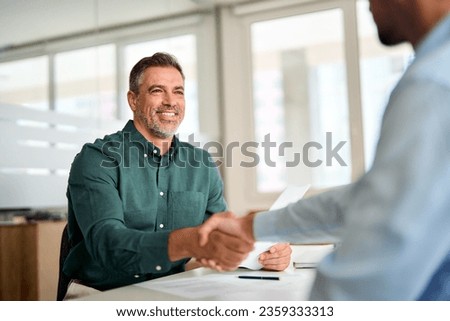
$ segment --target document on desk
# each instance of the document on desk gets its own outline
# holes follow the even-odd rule
[[[292,286],[292,281],[290,281],[290,275],[284,275],[280,280],[275,282],[270,280],[248,280],[239,278],[238,275],[226,273],[214,273],[201,276],[183,278],[167,279],[163,278],[144,282],[136,284],[137,286],[169,294],[188,299],[201,300],[207,298],[233,298],[236,294],[249,291],[260,292],[262,293],[267,291],[267,282],[271,282],[270,286],[271,290],[286,291]],[[248,271],[246,275],[252,275],[253,271]]]
[[[289,185],[277,199],[273,204],[270,209],[271,210],[282,208],[286,206],[303,198],[308,189],[309,189],[310,185],[299,186],[293,185]],[[248,257],[241,263],[240,267],[256,270],[261,269],[262,267],[258,260],[259,256],[264,252],[270,249],[270,247],[277,243],[271,242],[260,242],[255,242],[254,249],[253,251],[249,253]]]
[[[174,295],[186,298],[199,299],[216,295],[223,292],[235,291],[235,286],[229,283],[226,277],[220,274],[214,274],[214,276],[208,275],[204,276],[176,279],[168,279],[154,280],[141,283],[138,283],[137,286],[155,290]]]

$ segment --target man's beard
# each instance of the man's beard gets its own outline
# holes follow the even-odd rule
[[[166,139],[171,137],[175,135],[178,129],[179,124],[175,127],[171,129],[162,128],[157,118],[156,112],[149,115],[144,114],[141,110],[137,110],[136,115],[149,131],[153,135],[157,137],[162,139]],[[170,111],[180,114],[178,109],[170,109]]]

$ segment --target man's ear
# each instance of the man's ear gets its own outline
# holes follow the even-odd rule
[[[127,97],[128,103],[133,113],[136,111],[137,107],[136,101],[137,99],[137,95],[133,92],[132,91],[128,91],[127,93]]]

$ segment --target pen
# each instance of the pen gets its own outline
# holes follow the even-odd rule
[[[243,279],[248,279],[265,280],[279,280],[279,277],[267,276],[238,276],[238,278]]]

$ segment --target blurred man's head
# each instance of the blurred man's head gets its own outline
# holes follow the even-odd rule
[[[382,43],[386,45],[395,45],[404,42],[409,42],[415,47],[438,22],[450,12],[450,0],[370,0],[370,8],[375,22],[377,26],[379,38]]]

